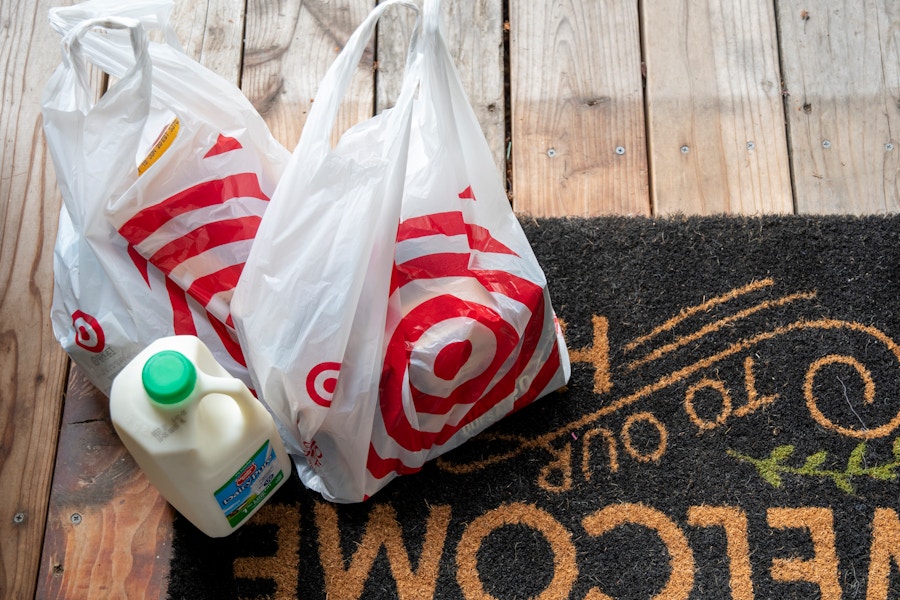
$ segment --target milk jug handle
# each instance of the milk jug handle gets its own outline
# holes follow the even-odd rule
[[[220,377],[198,372],[198,376],[195,390],[199,392],[201,397],[211,394],[217,393],[227,395],[237,403],[246,421],[252,417],[251,408],[251,395],[248,389],[242,381],[231,377]]]

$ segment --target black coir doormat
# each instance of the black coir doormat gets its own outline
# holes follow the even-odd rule
[[[764,218],[528,220],[523,224],[549,279],[555,307],[565,325],[574,372],[567,388],[510,417],[417,474],[398,479],[364,505],[336,506],[303,489],[295,478],[246,525],[229,539],[207,539],[183,520],[177,522],[169,595],[171,599],[278,598],[524,599],[898,599],[900,593],[900,218]]]

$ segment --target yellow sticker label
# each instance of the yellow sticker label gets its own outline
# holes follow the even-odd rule
[[[176,118],[165,128],[156,141],[148,154],[138,168],[139,177],[148,169],[167,151],[173,142],[178,132],[180,125],[179,120]]]

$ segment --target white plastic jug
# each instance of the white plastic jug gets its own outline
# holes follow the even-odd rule
[[[211,537],[226,537],[250,518],[291,474],[291,464],[271,415],[240,380],[234,378],[219,364],[201,340],[192,336],[174,336],[157,340],[136,356],[114,379],[110,396],[111,419],[118,434],[138,465],[171,505],[198,528]]]

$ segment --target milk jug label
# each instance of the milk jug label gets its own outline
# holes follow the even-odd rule
[[[214,494],[229,523],[234,527],[241,523],[255,508],[265,501],[267,497],[278,485],[284,476],[278,462],[274,447],[267,440],[248,462],[239,470]]]

